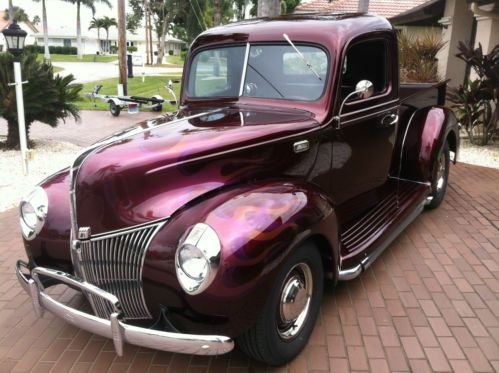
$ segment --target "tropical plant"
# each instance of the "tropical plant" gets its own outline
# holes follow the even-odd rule
[[[83,59],[82,41],[81,34],[81,19],[80,14],[82,5],[90,9],[91,9],[93,15],[95,15],[95,3],[98,1],[106,5],[110,8],[112,7],[109,0],[63,0],[72,4],[76,4],[77,8],[77,40],[78,58]]]
[[[24,22],[28,22],[30,21],[29,16],[28,16],[23,8],[17,6],[13,6],[12,10],[13,12],[13,18],[19,22],[17,23]],[[4,13],[3,18],[5,20],[9,20],[9,9],[7,8]]]
[[[26,129],[28,138],[30,126],[36,119],[53,127],[57,126],[59,120],[64,120],[69,117],[79,119],[79,110],[74,103],[77,99],[82,88],[82,84],[73,84],[74,78],[71,74],[64,77],[54,74],[52,66],[49,62],[42,62],[37,60],[37,54],[24,53],[21,62],[21,66],[23,79],[27,80],[28,84],[23,85],[23,89]],[[14,81],[13,62],[13,56],[9,53],[0,53],[0,117],[6,118],[8,129],[6,147],[10,148],[19,147],[19,138],[17,108],[15,88],[8,83]]]
[[[117,27],[117,23],[115,18],[110,18],[106,16],[101,19],[102,21],[102,27],[106,32],[106,48],[109,49],[109,28],[111,28],[113,26]]]
[[[436,56],[440,49],[445,45],[437,35],[428,32],[421,36],[415,36],[406,32],[400,32],[398,36],[399,55],[400,67],[400,78],[402,82],[435,82],[441,79],[438,74],[438,62]]]
[[[33,18],[31,22],[36,26],[37,25],[41,22],[40,17],[38,15],[34,15],[36,16],[33,16]]]
[[[46,60],[50,60],[50,55],[48,39],[48,26],[47,19],[46,4],[46,0],[33,0],[36,2],[42,2],[42,12],[43,26],[44,46],[44,57]]]
[[[477,74],[477,79],[468,81],[456,88],[449,90],[448,99],[453,103],[452,108],[455,109],[456,115],[468,134],[470,143],[481,145],[486,145],[499,131],[498,125],[499,119],[499,47],[497,44],[489,54],[484,55],[481,44],[476,49],[460,41],[458,45],[459,53],[455,56],[464,61]]]
[[[104,23],[102,18],[97,18],[93,17],[91,22],[90,23],[88,30],[95,29],[97,30],[98,36],[98,40],[99,50],[101,53],[101,46],[100,29],[104,27]]]

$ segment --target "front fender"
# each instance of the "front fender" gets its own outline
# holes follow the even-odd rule
[[[433,173],[433,166],[439,153],[446,141],[449,141],[452,150],[456,155],[456,160],[459,145],[458,124],[456,117],[451,110],[443,107],[427,107],[414,112],[407,125],[402,142],[401,157],[399,171],[399,176],[406,179],[424,182],[430,181]]]
[[[221,333],[235,338],[252,324],[260,314],[281,264],[293,249],[308,239],[318,237],[328,243],[329,251],[320,253],[330,257],[333,268],[338,254],[338,239],[336,217],[330,201],[320,189],[310,183],[280,180],[252,185],[239,186],[219,193],[187,207],[175,215],[155,237],[151,243],[146,256],[143,273],[144,294],[150,311],[157,314],[162,306],[168,310],[168,317],[174,326],[181,331],[200,333]],[[200,222],[208,224],[216,231],[222,244],[221,263],[213,283],[201,294],[192,296],[185,293],[181,288],[176,277],[174,256],[179,239],[189,226]]]

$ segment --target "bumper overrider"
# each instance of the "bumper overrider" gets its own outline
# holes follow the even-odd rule
[[[185,334],[153,330],[127,324],[122,321],[122,312],[119,299],[114,295],[64,272],[42,267],[36,267],[30,270],[26,262],[18,261],[16,265],[16,272],[19,282],[31,297],[35,313],[41,318],[45,309],[67,322],[90,332],[113,340],[116,352],[120,357],[123,353],[124,342],[149,348],[177,353],[182,353],[202,355],[215,355],[227,353],[235,347],[232,338],[221,336]],[[51,278],[86,293],[101,297],[110,303],[114,309],[109,320],[92,315],[67,306],[57,301],[47,294],[40,280],[40,276]]]

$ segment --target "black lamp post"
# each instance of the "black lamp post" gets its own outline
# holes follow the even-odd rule
[[[15,19],[12,24],[2,32],[6,40],[7,49],[14,57],[14,74],[15,82],[8,85],[15,85],[16,95],[16,100],[18,116],[19,133],[23,172],[25,175],[28,173],[27,158],[28,151],[27,144],[23,96],[20,57],[23,53],[25,40],[27,35],[26,31],[22,30]]]
[[[27,35],[26,31],[22,30],[15,19],[12,23],[8,28],[5,28],[2,32],[6,40],[7,49],[10,53],[14,55],[14,56],[17,61],[23,52],[25,40]]]

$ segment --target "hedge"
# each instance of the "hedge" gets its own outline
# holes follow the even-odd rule
[[[49,52],[52,54],[74,55],[78,54],[77,53],[77,48],[75,47],[63,46],[49,46]],[[44,53],[44,46],[38,45],[28,45],[24,47],[28,51],[41,54]]]

